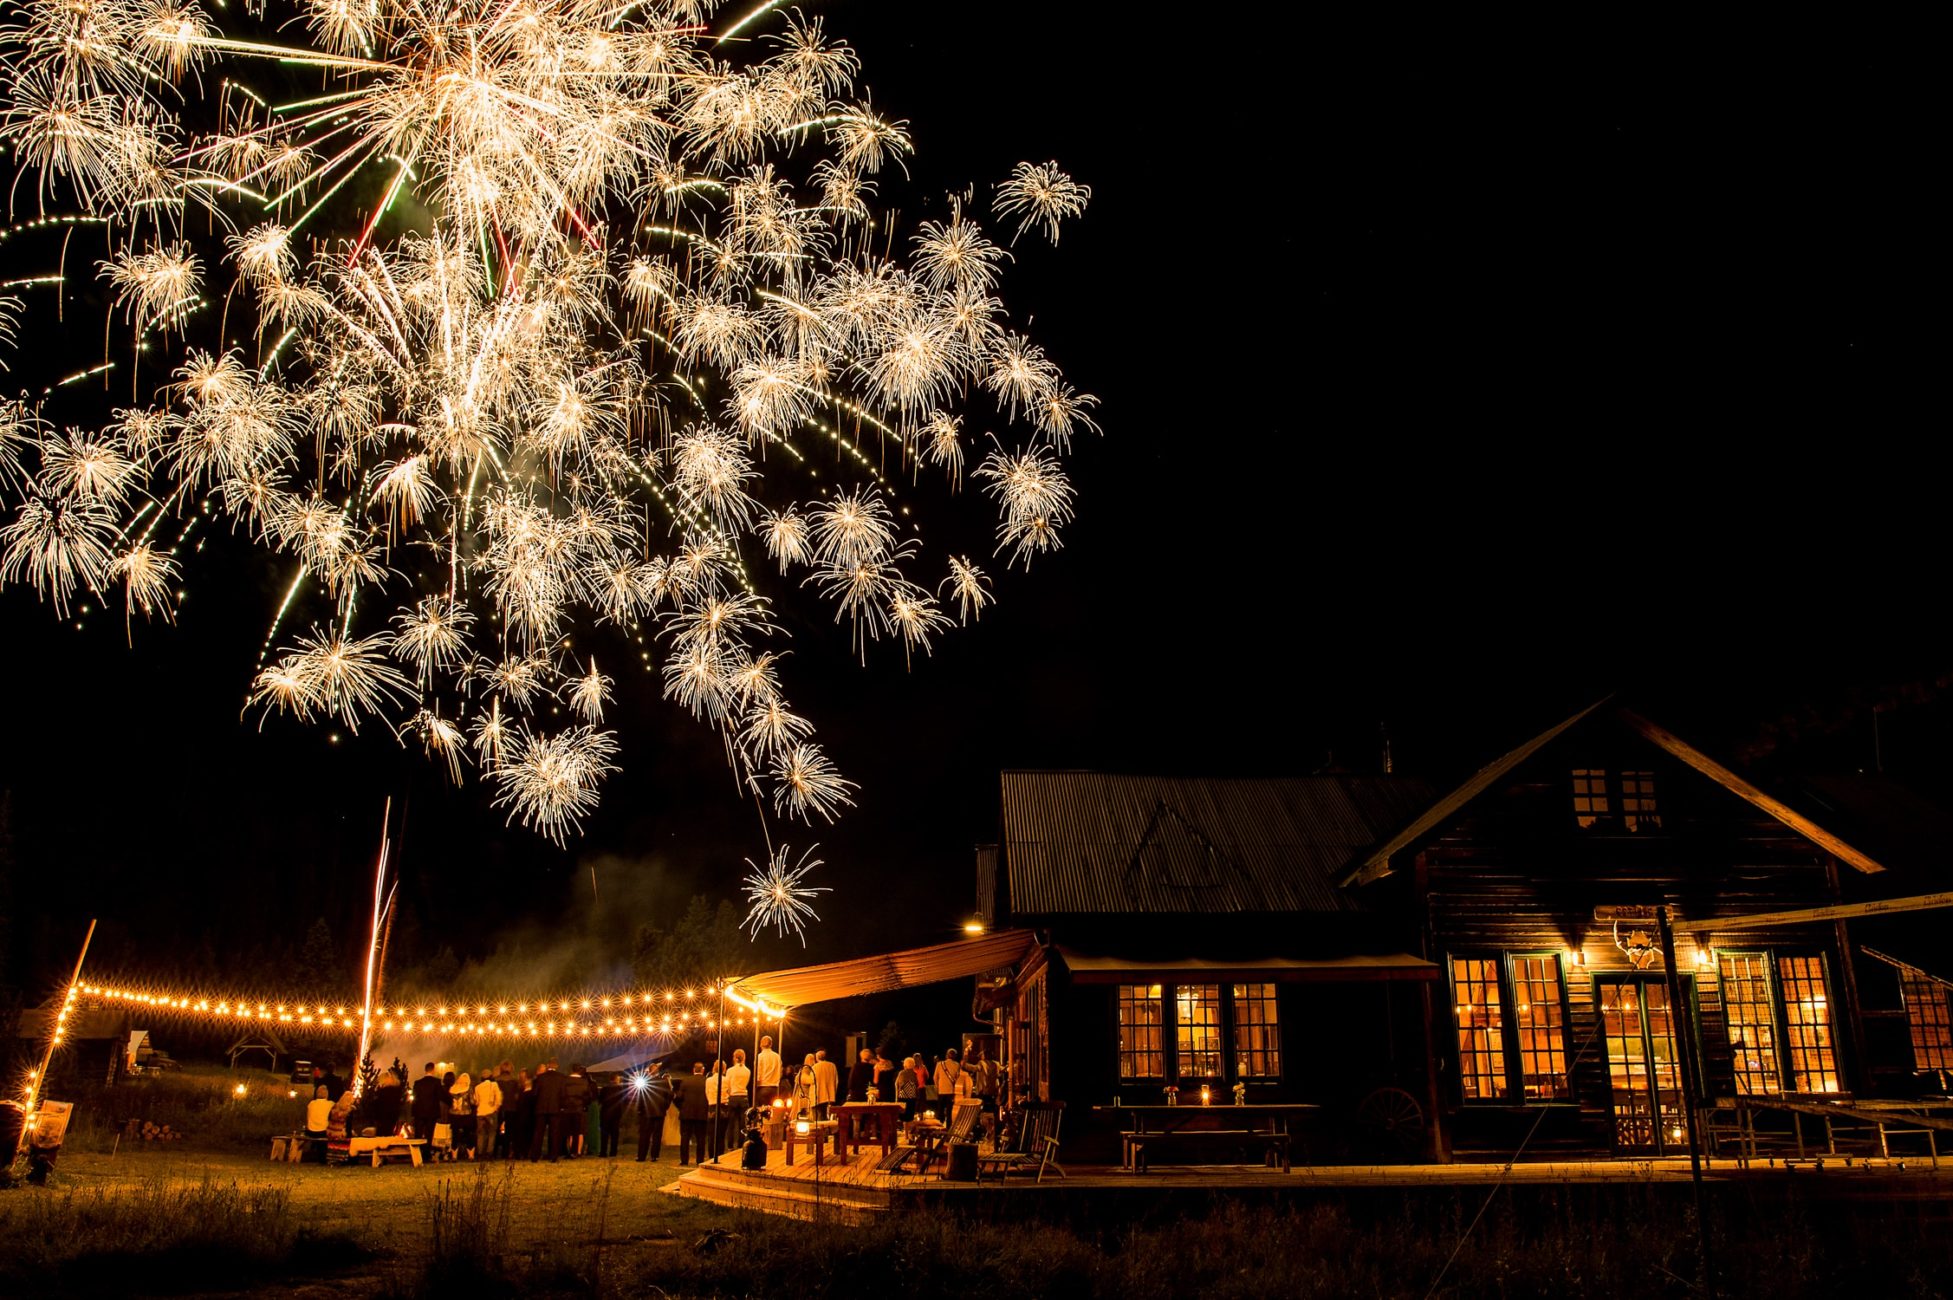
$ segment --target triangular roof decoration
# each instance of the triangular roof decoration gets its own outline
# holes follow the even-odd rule
[[[1665,729],[1627,709],[1615,709],[1615,717],[1637,734],[1862,873],[1877,873],[1886,870],[1880,863],[1758,788]],[[1424,838],[1544,746],[1609,702],[1611,695],[1602,698],[1481,769],[1387,843],[1379,847],[1341,879],[1344,886],[1367,883],[1391,872],[1391,857]]]

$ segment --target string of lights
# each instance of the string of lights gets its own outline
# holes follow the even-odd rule
[[[636,1036],[780,1021],[784,1011],[740,996],[719,984],[652,992],[631,992],[555,998],[522,998],[444,1003],[376,1004],[371,1008],[371,1024],[381,1032],[430,1033],[475,1037],[531,1037],[590,1038]],[[159,1013],[334,1030],[357,1030],[368,1010],[358,1002],[218,996],[130,984],[86,982],[72,987],[56,1020],[55,1039],[60,1042],[68,1013],[79,1002],[147,1008]],[[718,1013],[722,998],[739,1012],[721,1017]]]

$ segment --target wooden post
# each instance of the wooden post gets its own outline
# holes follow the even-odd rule
[[[1706,1290],[1712,1287],[1709,1240],[1698,1128],[1699,1118],[1693,1042],[1694,1023],[1683,1000],[1668,906],[1664,905],[1657,909],[1658,928],[1665,970],[1670,1012],[1677,1054],[1677,1067],[1682,1087],[1691,1173],[1697,1219],[1699,1285]]]
[[[75,992],[98,921],[92,917],[90,922],[71,977],[64,991],[62,1003],[47,1030],[47,1043],[40,1066],[28,1091],[28,1100],[22,1129],[8,1163],[16,1160],[35,1122],[47,1075],[56,1046],[65,1011],[75,1001]]]

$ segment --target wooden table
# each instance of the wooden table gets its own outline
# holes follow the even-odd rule
[[[939,1121],[916,1119],[902,1124],[901,1129],[904,1141],[912,1145],[919,1145],[924,1138],[932,1138],[946,1130],[946,1125]]]
[[[813,1163],[816,1169],[822,1168],[823,1153],[829,1140],[834,1139],[837,1133],[837,1124],[831,1120],[812,1123],[809,1134],[800,1135],[795,1127],[789,1125],[784,1137],[784,1151],[785,1163],[789,1166],[794,1165],[796,1144],[803,1142],[811,1146]]]
[[[837,1124],[835,1140],[837,1157],[845,1162],[849,1157],[849,1146],[863,1147],[871,1140],[876,1141],[885,1156],[896,1146],[897,1128],[906,1105],[898,1102],[846,1102],[832,1107],[832,1114]],[[863,1138],[861,1126],[863,1120],[872,1120],[875,1132],[873,1139]]]
[[[1131,1119],[1122,1144],[1122,1168],[1134,1172],[1144,1171],[1144,1146],[1148,1137],[1209,1133],[1219,1136],[1239,1136],[1252,1145],[1255,1139],[1264,1139],[1270,1150],[1280,1149],[1282,1171],[1289,1172],[1290,1162],[1288,1150],[1292,1122],[1318,1111],[1321,1107],[1308,1103],[1203,1104],[1187,1105],[1095,1106],[1095,1113]]]
[[[421,1147],[425,1145],[425,1140],[398,1136],[377,1137],[356,1137],[349,1140],[349,1156],[356,1158],[361,1155],[370,1153],[372,1166],[378,1168],[386,1156],[408,1156],[416,1168],[422,1165]]]

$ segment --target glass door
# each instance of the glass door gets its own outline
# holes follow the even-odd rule
[[[1629,977],[1597,980],[1609,1066],[1616,1149],[1660,1154],[1680,1147],[1686,1140],[1683,1094],[1675,1035],[1677,1026],[1663,979]]]

